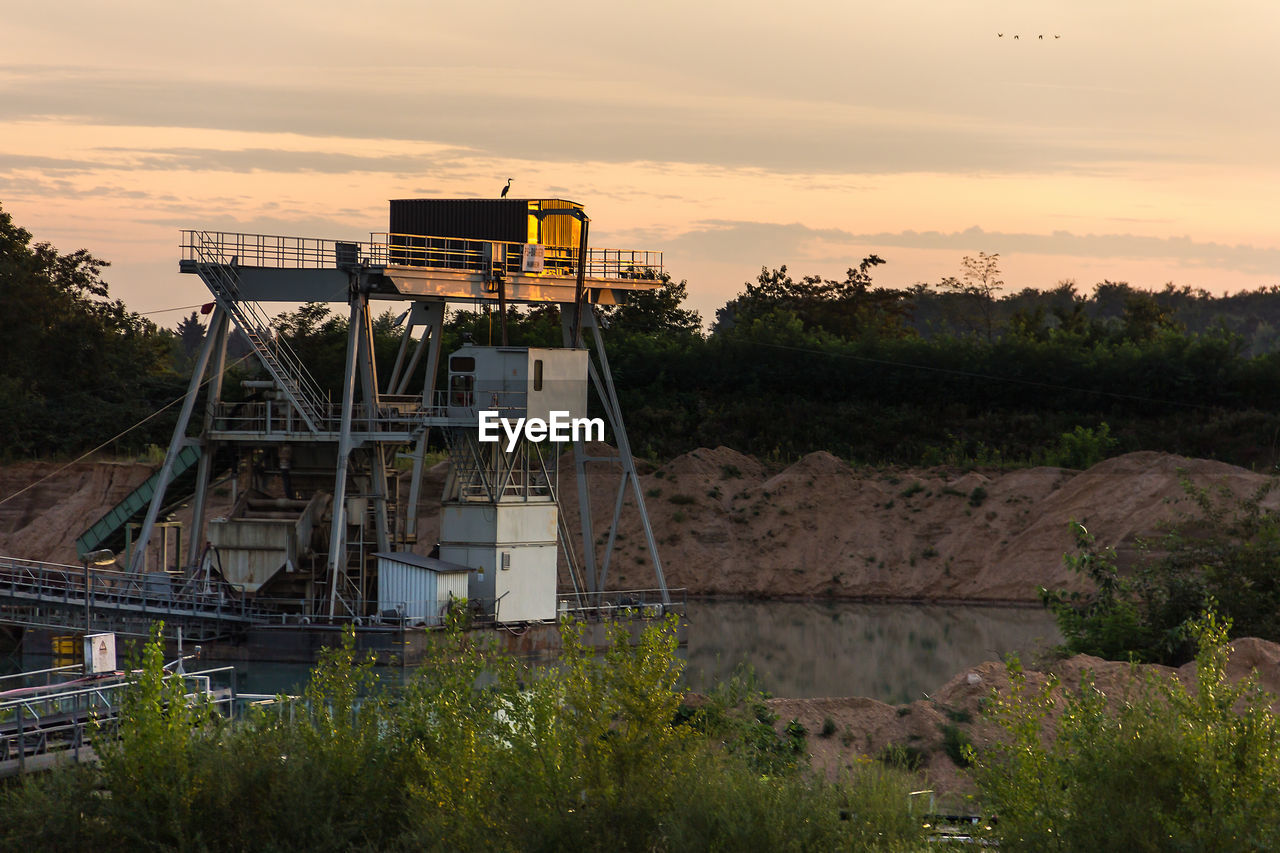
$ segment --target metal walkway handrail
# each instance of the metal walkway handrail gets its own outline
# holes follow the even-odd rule
[[[203,589],[204,584],[190,584],[175,588],[171,583],[161,584],[147,575],[97,568],[88,568],[5,557],[0,557],[0,603],[57,603],[71,607],[81,607],[97,611],[117,611],[148,618],[183,617],[216,622],[247,623],[269,619],[278,613],[247,602],[243,597],[233,599],[220,589]]]
[[[138,682],[135,673],[129,672],[62,685],[51,685],[48,691],[0,701],[0,777],[54,766],[37,761],[63,753],[80,762],[83,753],[92,759],[91,740],[114,739],[119,733],[119,711],[124,693]],[[218,667],[189,673],[171,673],[164,676],[166,681],[178,681],[189,701],[201,698],[230,717],[236,713],[235,667]],[[229,676],[230,689],[225,691],[213,687],[214,676]]]
[[[343,241],[291,236],[184,230],[182,236],[183,259],[200,263],[231,264],[233,257],[240,266],[288,269],[331,269],[347,263],[363,262],[373,266],[408,266],[485,273],[491,245],[499,247],[493,258],[512,270],[520,271],[525,243],[374,232],[368,241]],[[599,248],[588,248],[584,273],[588,278],[621,281],[658,280],[664,272],[662,251]],[[528,274],[562,277],[576,275],[578,252],[574,247],[545,246],[544,251],[544,272]]]
[[[257,303],[239,298],[235,256],[227,258],[206,232],[189,232],[199,236],[191,242],[198,273],[252,345],[260,360],[312,431],[322,431],[325,427],[322,418],[329,407],[327,397],[295,351],[274,330],[269,319]]]

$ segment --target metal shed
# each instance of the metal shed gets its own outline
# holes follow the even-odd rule
[[[451,599],[463,599],[467,597],[469,576],[472,570],[466,566],[408,552],[380,552],[376,554],[378,570],[378,609],[380,613],[396,612],[400,617],[413,624],[439,625],[443,623],[443,617]]]

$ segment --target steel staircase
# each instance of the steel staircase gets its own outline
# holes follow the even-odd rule
[[[257,303],[238,299],[238,275],[235,255],[228,261],[223,259],[222,254],[214,249],[218,244],[206,232],[198,232],[199,239],[193,240],[197,272],[251,344],[261,363],[313,433],[331,429],[329,402],[299,357],[285,341],[275,334],[266,315]]]

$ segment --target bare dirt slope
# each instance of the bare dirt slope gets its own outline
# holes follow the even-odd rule
[[[657,468],[641,469],[641,489],[651,516],[669,586],[700,594],[1034,601],[1037,585],[1069,587],[1079,582],[1064,566],[1062,556],[1073,547],[1067,521],[1080,520],[1105,544],[1117,545],[1123,558],[1132,555],[1139,539],[1158,539],[1161,523],[1191,509],[1179,479],[1183,472],[1200,487],[1224,485],[1243,495],[1265,483],[1265,476],[1221,463],[1147,452],[1116,457],[1082,472],[1047,467],[1004,472],[854,468],[825,452],[814,453],[782,469],[771,469],[751,458],[724,447],[694,451]],[[24,463],[0,468],[0,555],[75,563],[74,538],[150,474],[148,466],[132,463],[78,463],[9,500],[4,499],[60,467],[51,463]],[[632,494],[628,491],[608,587],[651,587],[654,583]],[[588,467],[598,552],[616,501],[617,465],[593,462]],[[417,550],[429,551],[439,531],[439,494],[446,474],[442,463],[427,474]],[[573,462],[567,454],[561,461],[560,485],[570,526],[578,526],[578,507]],[[593,455],[613,453],[603,445],[591,447]],[[215,493],[211,513],[224,512]],[[562,570],[562,586],[569,587],[567,570]]]
[[[1037,601],[1036,585],[1070,587],[1079,582],[1064,565],[1062,556],[1074,546],[1067,522],[1083,522],[1101,543],[1118,546],[1122,559],[1132,556],[1140,539],[1159,539],[1162,523],[1192,509],[1179,478],[1184,473],[1197,486],[1225,485],[1238,494],[1252,493],[1267,478],[1227,464],[1147,452],[1111,458],[1084,472],[1045,467],[1003,472],[856,469],[825,452],[814,453],[779,471],[770,471],[755,460],[724,447],[693,451],[641,476],[668,584],[700,594],[868,597],[1008,601]],[[619,552],[609,582],[634,588],[651,580],[636,512],[625,512]],[[600,527],[611,517],[615,491],[606,487],[604,470],[593,475],[592,511]],[[570,518],[577,514],[571,467],[562,467],[561,482]]]
[[[949,758],[945,743],[945,729],[950,726],[962,733],[979,749],[999,734],[993,724],[983,719],[979,705],[994,692],[1009,696],[1010,679],[1004,663],[988,662],[956,675],[933,695],[906,705],[894,706],[864,698],[771,699],[767,703],[778,718],[776,728],[780,735],[793,718],[806,728],[806,750],[814,767],[833,778],[862,757],[883,758],[890,749],[918,756],[931,789],[944,793],[969,793],[975,789],[971,779]],[[1196,668],[1194,661],[1176,670],[1152,665],[1138,666],[1081,655],[1052,663],[1042,671],[1026,671],[1027,684],[1033,691],[1043,687],[1051,674],[1059,680],[1054,692],[1059,711],[1064,690],[1078,690],[1086,673],[1093,685],[1113,704],[1121,702],[1151,672],[1174,676],[1193,688]],[[1234,681],[1255,674],[1261,688],[1274,696],[1280,693],[1280,644],[1248,638],[1233,641],[1226,675]],[[821,734],[828,719],[835,730],[826,738]],[[1272,710],[1280,710],[1279,701]]]
[[[152,466],[143,463],[83,462],[64,467],[54,463],[26,462],[0,468],[0,536],[0,554],[28,559],[70,564],[77,563],[75,539],[106,512],[153,473]]]

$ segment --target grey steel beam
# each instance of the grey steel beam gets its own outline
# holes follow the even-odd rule
[[[362,395],[367,415],[367,431],[373,433],[376,429],[380,406],[380,396],[375,355],[371,313],[366,302],[363,310],[359,345],[362,380]],[[388,491],[387,475],[383,448],[376,444],[369,447],[370,463],[371,490],[374,503],[376,533],[379,551],[383,552],[391,550],[387,511]]]
[[[215,336],[213,363],[206,399],[204,422],[200,437],[201,454],[198,464],[196,489],[193,502],[192,527],[189,537],[188,554],[186,564],[188,568],[195,567],[205,540],[205,512],[215,444],[210,438],[217,408],[221,401],[223,377],[225,371],[229,318],[215,303],[214,312],[210,319],[207,335]]]
[[[594,537],[590,505],[590,491],[586,473],[586,465],[588,458],[584,442],[579,439],[573,442],[575,473],[578,488],[580,521],[583,540],[583,570],[588,595],[599,591]],[[574,320],[571,309],[572,303],[560,305],[563,345],[567,348],[573,348],[573,336],[578,330],[573,327]]]
[[[213,335],[206,335],[194,364],[186,396],[157,480],[157,485],[128,566],[131,572],[136,572],[141,563],[161,507],[163,503],[169,479],[172,475],[175,460],[179,451],[187,442],[186,433],[211,356],[215,341]],[[223,307],[219,298],[214,310],[222,314]]]
[[[392,370],[387,382],[387,392],[393,394],[399,393],[395,389],[399,381],[400,372],[404,364],[405,355],[415,326],[412,317],[407,317],[405,326]],[[412,310],[406,313],[412,314]]]
[[[624,481],[629,477],[646,540],[652,559],[655,576],[664,604],[671,603],[655,538],[645,504],[638,475],[611,374],[595,308],[589,305],[584,317],[587,325],[591,328],[596,349],[596,353],[600,360],[600,371],[596,371],[590,358],[588,364],[599,391],[603,387],[602,402],[612,423],[624,471]]]
[[[367,307],[365,297],[358,293],[352,293],[348,344],[344,378],[343,397],[332,509],[329,554],[330,594],[329,615],[331,620],[336,614],[339,580],[346,567],[346,522],[345,503],[348,466],[352,448],[352,425],[360,331],[362,327],[361,316]]]
[[[442,300],[428,303],[417,303],[413,311],[418,312],[420,306],[425,315],[422,319],[427,328],[422,339],[428,343],[428,353],[423,387],[422,406],[428,409],[433,404],[442,341],[445,304]],[[430,432],[430,428],[424,429],[414,448],[410,490],[406,509],[405,538],[411,542],[416,542],[418,510],[423,476],[425,454]],[[411,368],[406,374],[405,382],[413,372]]]

